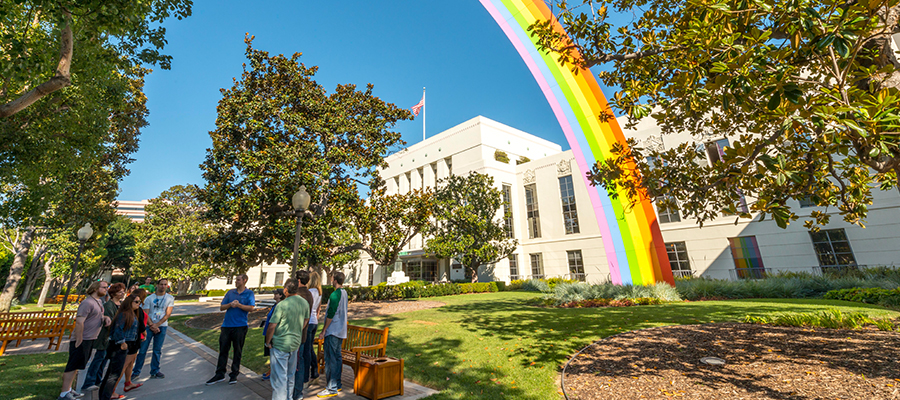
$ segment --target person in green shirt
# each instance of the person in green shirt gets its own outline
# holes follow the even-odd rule
[[[153,285],[153,280],[150,276],[145,279],[145,284],[140,286],[139,287],[139,288],[147,290],[148,293],[154,293],[156,290],[155,285]]]
[[[294,379],[298,358],[298,350],[302,345],[304,338],[302,334],[309,320],[310,306],[308,302],[299,295],[300,289],[298,279],[290,278],[284,283],[284,292],[287,297],[276,305],[266,330],[265,344],[270,350],[270,378],[273,400],[291,400],[294,390]]]

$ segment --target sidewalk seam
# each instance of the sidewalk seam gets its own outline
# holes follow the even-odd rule
[[[218,360],[218,352],[216,352],[201,342],[199,342],[188,336],[170,327],[167,330],[167,335],[171,337],[194,352],[215,366]],[[241,365],[240,370],[241,374],[247,379],[238,381],[238,383],[243,385],[264,399],[271,397],[271,388],[263,385],[257,380],[260,376],[253,371]]]

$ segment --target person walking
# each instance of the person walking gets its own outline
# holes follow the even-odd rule
[[[311,306],[309,323],[307,329],[307,334],[303,344],[302,350],[304,353],[304,358],[305,365],[300,367],[305,368],[302,381],[307,387],[319,377],[318,370],[318,361],[313,346],[313,342],[317,333],[318,321],[318,311],[320,307],[321,297],[321,280],[319,274],[315,271],[311,271],[309,277],[308,289],[313,299]]]
[[[264,348],[264,356],[268,358],[270,356],[270,352],[269,348],[265,346],[265,338],[267,333],[268,327],[269,322],[274,311],[275,307],[280,301],[284,299],[284,289],[275,289],[273,296],[275,303],[269,310],[267,314],[266,320],[264,321],[262,326],[263,330]],[[270,380],[270,371],[263,374],[262,377],[263,380]]]
[[[142,341],[139,353],[136,358],[131,378],[132,381],[136,380],[140,375],[151,340],[153,344],[153,352],[151,361],[150,378],[166,378],[160,370],[161,351],[165,340],[168,325],[167,321],[171,315],[174,307],[174,297],[166,292],[169,286],[167,278],[161,278],[156,285],[156,292],[148,296],[143,303],[144,312],[147,313],[149,323],[146,328],[149,332],[146,340]]]
[[[103,376],[104,369],[108,363],[107,353],[107,349],[109,342],[109,338],[112,326],[103,326],[100,331],[98,338],[94,343],[94,355],[85,375],[81,391],[84,392],[98,389]],[[104,304],[104,315],[112,320],[117,313],[120,305],[125,297],[126,286],[122,283],[116,283],[108,287],[107,296],[109,298]]]
[[[302,392],[305,386],[306,379],[304,375],[305,369],[301,366],[306,366],[308,362],[305,357],[306,355],[303,346],[298,351],[296,368],[294,372],[294,382],[295,382],[293,394],[293,398],[302,398]],[[313,298],[311,293],[307,288],[310,278],[310,272],[305,270],[296,271],[296,278],[298,282],[299,290],[298,295],[306,301],[310,310],[313,303]],[[304,325],[302,337],[305,346],[307,331],[307,326]],[[310,316],[308,312],[304,317],[309,320]]]
[[[58,400],[70,400],[78,398],[84,395],[74,391],[73,387],[76,371],[85,369],[93,349],[93,342],[98,338],[102,326],[110,324],[111,320],[104,316],[104,310],[101,298],[107,295],[108,283],[104,281],[95,281],[88,287],[84,300],[80,303],[76,313],[74,332],[75,340],[70,341],[68,361],[64,370],[62,388]]]
[[[326,388],[316,395],[321,398],[336,396],[342,389],[341,377],[342,365],[341,348],[343,340],[347,338],[347,317],[348,297],[346,291],[342,286],[345,279],[345,274],[339,271],[332,274],[332,282],[334,289],[329,298],[324,327],[318,338],[323,342],[323,347],[325,367]]]
[[[234,352],[229,379],[229,384],[236,384],[240,369],[240,364],[244,342],[248,331],[248,314],[255,308],[255,300],[254,293],[245,286],[249,278],[245,273],[235,277],[235,288],[227,292],[221,303],[220,310],[225,311],[225,317],[220,331],[219,344],[219,352],[216,372],[214,376],[205,383],[209,385],[224,381],[228,357],[229,348],[232,348]]]
[[[309,303],[299,295],[300,290],[298,280],[290,277],[285,283],[284,289],[287,297],[277,305],[268,326],[265,341],[265,346],[270,349],[272,400],[293,400],[294,396],[295,372],[297,368],[297,356],[303,340],[303,331],[308,323]]]
[[[132,294],[125,298],[119,307],[114,319],[112,331],[110,338],[110,344],[108,348],[110,364],[101,384],[100,400],[121,399],[125,395],[115,395],[114,391],[125,368],[128,353],[137,353],[139,346],[139,326],[143,313],[141,309],[142,300],[139,296]]]

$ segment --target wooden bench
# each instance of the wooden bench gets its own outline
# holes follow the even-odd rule
[[[76,313],[78,311],[72,310],[65,311],[60,315],[59,311],[41,311],[19,312],[0,313],[0,324],[13,319],[49,318],[53,318],[62,316],[68,318],[67,322],[64,329],[69,332],[69,338],[70,340],[74,332]],[[17,340],[16,347],[17,347],[21,344],[21,340]]]
[[[63,336],[70,318],[66,316],[61,317],[57,316],[55,317],[21,318],[15,318],[0,320],[0,342],[2,342],[2,347],[0,347],[0,356],[4,353],[10,341],[17,341],[17,343],[24,339],[50,338],[50,342],[47,349],[50,350],[55,343],[58,352]]]
[[[385,357],[386,347],[388,338],[389,328],[379,329],[352,325],[348,325],[347,330],[347,339],[343,339],[341,351],[343,364],[351,367],[354,372],[354,392],[355,394],[361,383],[359,379],[359,367],[362,362],[368,361],[370,362],[377,358]],[[316,338],[316,342],[318,342],[318,362],[320,371],[324,371],[324,360],[323,343]]]
[[[67,303],[78,303],[82,301],[87,296],[83,295],[69,295],[67,301]],[[60,304],[66,296],[64,295],[58,295],[51,301],[49,302],[53,303]]]

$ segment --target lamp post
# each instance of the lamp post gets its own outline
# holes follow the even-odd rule
[[[77,237],[79,241],[79,246],[76,258],[70,274],[65,295],[62,302],[60,313],[64,312],[67,302],[75,277],[77,269],[83,250],[85,243],[93,234],[93,230],[90,223],[87,223],[77,231]]]
[[[307,192],[305,186],[300,186],[299,190],[292,196],[292,204],[294,211],[294,213],[297,217],[297,223],[295,233],[291,271],[290,276],[293,277],[296,271],[299,247],[301,229],[304,215],[309,206],[311,198]]]

